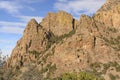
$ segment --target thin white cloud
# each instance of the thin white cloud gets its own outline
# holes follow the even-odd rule
[[[64,10],[70,13],[72,13],[76,15],[85,14],[89,15],[95,13],[105,2],[105,0],[66,0],[66,2],[63,2],[63,0],[59,0],[54,4],[54,8],[57,10]]]
[[[10,22],[4,21],[0,21],[0,26],[25,26],[26,24],[27,23],[19,22]]]
[[[21,12],[22,9],[24,8],[31,11],[35,11],[36,10],[32,7],[29,6],[31,5],[26,4],[28,5],[24,5],[27,3],[31,3],[43,1],[44,0],[13,0],[9,1],[0,1],[0,9],[1,9],[11,14],[13,14],[11,15],[17,18],[26,23],[27,22],[31,19],[34,18],[39,22],[41,21],[43,17],[35,16],[24,16]],[[7,24],[9,25],[8,22]]]
[[[22,34],[22,33],[24,29],[24,28],[19,27],[15,26],[17,27],[13,26],[15,27],[9,26],[2,26],[4,27],[0,27],[0,32],[5,33],[20,34]]]
[[[14,40],[18,39],[17,37],[14,38],[14,37],[8,37],[8,38],[4,38],[2,37],[2,38],[0,38],[0,43],[1,43],[0,48],[2,46],[2,47],[5,47],[5,45],[4,44],[10,44],[6,46],[9,46],[15,44],[17,41]],[[20,37],[19,37],[20,38]],[[1,48],[0,49],[1,49]]]
[[[17,13],[18,14],[20,9],[23,8],[22,6],[15,2],[11,1],[1,1],[0,4],[0,9],[2,9],[6,11],[11,14],[14,14],[12,13],[16,14]]]
[[[63,2],[67,2],[69,0],[58,0],[56,1]]]
[[[29,3],[35,3],[44,1],[46,0],[21,0],[23,2],[23,1]],[[17,0],[17,1],[21,1],[19,0]]]
[[[43,17],[35,16],[26,16],[20,15],[22,16],[18,16],[16,17],[21,18],[19,19],[25,22],[26,22],[30,21],[32,18],[36,19],[37,22],[42,22],[40,21],[44,18]]]
[[[31,3],[37,2],[40,0],[10,0],[12,1],[8,0],[6,1],[0,1],[0,9],[1,9],[9,13],[10,14],[14,15],[19,14],[21,14],[21,10],[26,9],[31,11],[35,11],[36,10],[29,5]],[[26,4],[27,3],[29,4]]]
[[[22,34],[25,26],[27,24],[18,22],[12,22],[0,21],[0,32],[3,33],[7,33],[18,34]]]
[[[0,43],[4,44],[9,43],[10,43],[10,40],[2,39],[0,39]]]

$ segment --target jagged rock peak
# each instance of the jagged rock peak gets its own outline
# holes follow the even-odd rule
[[[80,20],[84,18],[92,18],[90,16],[83,14],[80,16]]]
[[[62,11],[60,11],[56,13],[49,12],[51,13],[47,13],[49,14],[44,18],[40,24],[48,31],[50,30],[51,31],[56,35],[59,36],[66,34],[67,34],[71,31],[73,30],[74,25],[75,21],[72,16],[73,15],[66,13],[68,12]]]
[[[66,15],[73,16],[65,11],[61,10],[57,12],[50,12],[46,15],[50,17],[50,15],[54,15],[57,14],[57,16],[62,15]]]
[[[34,25],[34,26],[38,25],[38,23],[34,18],[32,19],[28,22],[28,25]]]
[[[58,15],[67,15],[72,16],[72,15],[62,10],[61,9],[58,13]]]
[[[31,34],[31,32],[37,32],[38,28],[38,24],[39,25],[37,21],[33,18],[33,19],[30,20],[27,25],[24,32],[26,33],[26,32]]]

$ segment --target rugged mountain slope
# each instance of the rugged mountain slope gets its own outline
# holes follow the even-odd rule
[[[107,0],[105,4],[99,9],[93,17],[90,17],[86,15],[81,15],[80,20],[78,21],[74,19],[71,15],[63,11],[61,11],[57,13],[48,13],[48,15],[38,24],[33,18],[27,25],[22,38],[18,41],[16,46],[13,51],[10,58],[9,59],[6,63],[5,67],[8,71],[3,74],[2,75],[4,80],[38,80],[53,79],[57,80],[57,77],[61,77],[62,80],[84,80],[85,78],[89,79],[106,80],[119,80],[120,78],[120,1],[118,0]],[[73,79],[68,79],[69,77]],[[64,74],[64,73],[68,73],[69,74]]]

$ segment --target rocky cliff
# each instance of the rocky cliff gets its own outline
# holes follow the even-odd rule
[[[107,0],[105,4],[95,13],[93,17],[90,17],[86,15],[81,15],[80,19],[79,21],[75,19],[69,14],[63,11],[62,11],[55,13],[48,13],[48,15],[39,23],[37,23],[35,19],[31,19],[26,27],[24,31],[23,37],[18,41],[16,46],[13,51],[5,66],[4,66],[6,70],[9,70],[4,73],[2,78],[5,80],[48,80],[52,79],[57,80],[90,80],[120,80],[120,1],[118,0]]]

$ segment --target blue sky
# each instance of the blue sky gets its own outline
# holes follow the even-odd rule
[[[83,14],[91,15],[95,13],[105,2],[105,0],[0,0],[0,48],[2,51],[4,56],[5,55],[10,55],[12,50],[15,46],[17,41],[22,37],[22,34],[24,29],[27,24],[27,23],[30,19],[35,18],[39,23],[42,19],[42,18],[46,16],[48,12],[56,12],[60,10],[63,10],[71,14],[76,18],[79,19],[80,15]]]

